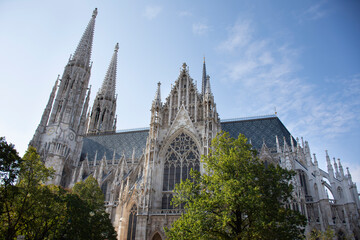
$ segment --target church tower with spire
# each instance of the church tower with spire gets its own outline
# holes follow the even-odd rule
[[[211,140],[222,130],[228,132],[231,137],[237,137],[240,133],[245,135],[255,150],[259,150],[259,158],[265,165],[272,164],[297,172],[290,181],[294,188],[292,199],[284,203],[286,208],[301,212],[307,219],[306,234],[315,229],[320,230],[332,229],[341,240],[344,236],[353,236],[360,240],[359,220],[360,216],[360,202],[356,184],[352,179],[349,169],[345,172],[339,159],[332,162],[326,150],[327,171],[320,169],[315,153],[312,157],[308,141],[295,140],[276,115],[220,120],[211,88],[210,78],[206,71],[205,57],[203,63],[201,89],[197,87],[197,83],[191,78],[188,66],[184,63],[176,80],[172,85],[169,95],[162,101],[159,81],[150,110],[151,116],[148,128],[124,130],[116,133],[116,84],[118,44],[116,44],[105,78],[95,98],[92,109],[88,111],[90,95],[89,81],[92,67],[91,54],[97,9],[95,9],[90,20],[74,53],[70,58],[61,77],[57,77],[39,124],[30,145],[35,147],[47,167],[52,167],[55,171],[54,177],[46,183],[71,188],[76,182],[83,181],[89,176],[93,176],[97,181],[105,197],[105,207],[117,232],[117,239],[166,239],[164,228],[170,228],[185,210],[173,206],[172,202],[175,186],[186,179],[191,179],[190,173],[191,169],[206,173],[200,155],[208,155],[211,148]]]
[[[88,133],[93,134],[108,132],[114,132],[116,129],[116,97],[115,93],[116,85],[117,58],[117,56],[119,47],[118,42],[115,47],[113,55],[108,69],[104,80],[102,86],[99,90],[94,101],[92,110],[89,119]]]
[[[93,40],[95,21],[97,14],[97,9],[95,9],[78,45],[73,56],[71,56],[64,70],[62,77],[57,79],[51,93],[39,125],[30,143],[30,145],[35,147],[41,156],[47,167],[52,167],[55,171],[55,177],[48,182],[57,185],[68,186],[73,168],[78,163],[83,142],[82,137],[85,133],[85,129],[86,115],[89,101],[90,91],[88,87],[91,71],[91,55]]]

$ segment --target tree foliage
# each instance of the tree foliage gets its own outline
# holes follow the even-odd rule
[[[104,204],[104,197],[95,179],[90,177],[83,183],[76,184],[73,192],[54,185],[45,185],[48,179],[53,176],[54,171],[45,167],[36,151],[34,147],[29,147],[22,160],[16,157],[16,150],[11,146],[12,150],[7,148],[10,146],[3,143],[1,138],[0,152],[3,153],[7,151],[12,154],[1,155],[1,169],[6,169],[6,164],[12,161],[20,164],[19,166],[8,168],[12,171],[12,175],[8,174],[7,176],[14,176],[14,180],[9,181],[11,188],[7,187],[6,195],[2,194],[0,221],[0,239],[15,239],[19,235],[25,236],[25,239],[116,239],[115,232],[108,215],[105,211]],[[1,184],[1,193],[3,193],[6,185],[5,182]]]
[[[53,174],[53,170],[47,169],[40,160],[40,156],[36,152],[36,148],[29,147],[22,160],[20,166],[17,183],[9,192],[3,202],[4,210],[0,217],[2,223],[0,230],[4,239],[13,239],[18,235],[25,235],[27,239],[44,239],[52,235],[57,231],[59,223],[62,221],[64,208],[63,205],[58,197],[60,189],[54,186],[50,187],[46,187],[42,184]]]
[[[330,228],[327,228],[325,232],[323,232],[319,230],[316,229],[312,230],[308,239],[311,240],[330,240],[335,239],[335,235],[334,231]]]
[[[175,189],[175,195],[172,202],[176,207],[184,206],[185,212],[173,225],[171,229],[166,229],[166,234],[169,239],[302,239],[305,225],[305,218],[300,213],[286,208],[285,204],[291,199],[292,187],[289,183],[294,174],[278,166],[265,166],[257,157],[257,153],[242,135],[235,139],[229,137],[228,133],[220,133],[212,142],[212,148],[209,155],[201,157],[207,174],[200,175],[199,172],[191,171],[192,180],[188,179],[177,185]]]
[[[90,176],[83,182],[76,183],[72,190],[72,194],[68,195],[67,207],[68,211],[67,213],[69,224],[65,230],[63,236],[67,238],[76,239],[116,239],[116,233],[109,218],[109,214],[105,212],[104,201],[104,196],[95,178]]]
[[[14,193],[15,193],[17,189],[14,185],[14,183],[19,173],[21,159],[15,149],[13,144],[8,144],[5,139],[5,137],[0,137],[0,217],[7,212],[7,199],[11,198]]]
[[[10,144],[7,143],[5,137],[0,137],[0,181],[1,185],[7,186],[14,183],[19,172],[20,167],[21,159],[18,154],[14,147],[14,145],[10,143]]]

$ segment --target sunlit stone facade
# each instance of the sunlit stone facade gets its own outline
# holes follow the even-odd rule
[[[97,14],[95,10],[75,53],[66,66],[62,78],[57,80],[45,109],[40,123],[30,144],[37,148],[47,166],[53,167],[56,171],[56,175],[52,183],[69,187],[91,175],[96,178],[105,196],[105,205],[120,239],[149,239],[154,240],[165,239],[164,227],[169,227],[180,215],[182,210],[173,208],[170,203],[175,184],[189,177],[190,168],[205,173],[199,156],[209,153],[210,143],[216,134],[222,130],[229,132],[232,137],[237,137],[240,133],[244,134],[259,153],[260,159],[268,164],[275,164],[298,173],[291,182],[294,186],[294,201],[286,203],[288,207],[299,211],[306,216],[308,223],[306,227],[307,234],[314,229],[324,231],[328,228],[333,228],[340,240],[342,236],[360,239],[359,222],[360,203],[356,185],[353,181],[348,168],[344,169],[340,160],[331,160],[326,150],[327,171],[320,169],[315,154],[311,154],[308,142],[294,138],[276,115],[226,120],[221,120],[218,114],[204,60],[201,91],[197,87],[190,75],[188,66],[184,64],[164,103],[161,99],[160,82],[152,103],[148,103],[151,110],[149,128],[121,131],[116,131],[116,100],[115,89],[118,45],[116,45],[107,74],[94,102],[92,110],[88,111],[90,89],[88,88],[91,69],[90,59],[95,20]]]

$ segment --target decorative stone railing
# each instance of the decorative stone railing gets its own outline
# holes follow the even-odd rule
[[[157,210],[154,210],[150,211],[150,215],[180,215],[185,212],[184,211],[183,209],[161,209]]]

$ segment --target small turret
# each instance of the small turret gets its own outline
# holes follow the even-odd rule
[[[314,159],[314,164],[317,168],[318,167],[318,163],[315,152],[313,155]]]
[[[205,57],[204,58],[203,65],[202,80],[202,90],[201,94],[204,96],[205,92],[206,92],[207,80],[206,68]]]
[[[161,84],[162,83],[158,82],[158,85],[154,100],[153,101],[152,106],[153,108],[157,108],[161,107],[162,103],[161,102],[161,92],[160,88]]]
[[[350,184],[353,184],[352,180],[352,176],[351,175],[348,167],[346,168],[347,170],[347,177],[349,181]]]
[[[210,77],[208,74],[206,77],[206,83],[205,96],[211,97],[210,96],[212,95],[210,83]]]
[[[289,148],[287,144],[285,136],[283,138],[284,145],[283,148],[283,152],[290,152]]]
[[[336,164],[335,156],[333,159],[333,162],[335,170],[335,174],[336,178],[340,178],[340,175],[337,163]]]
[[[293,141],[293,137],[290,135],[291,148],[292,152],[295,152],[294,142]]]
[[[344,171],[341,163],[340,158],[338,158],[338,162],[339,170],[341,178],[344,178]]]
[[[330,176],[330,177],[334,177],[334,173],[333,168],[331,164],[329,154],[328,156],[328,152],[329,151],[325,150],[326,154],[326,158],[327,164],[328,172]]]
[[[91,84],[90,87],[88,91],[84,106],[83,107],[82,114],[80,120],[79,126],[78,127],[78,131],[81,135],[85,134],[87,126],[86,124],[87,116],[87,112],[90,98],[91,92]]]
[[[50,95],[49,98],[48,102],[45,109],[44,110],[40,123],[37,128],[32,140],[31,139],[30,145],[38,149],[40,148],[40,142],[39,144],[40,139],[39,139],[41,134],[44,133],[46,125],[47,125],[50,115],[53,103],[57,89],[60,75],[58,75]]]

